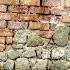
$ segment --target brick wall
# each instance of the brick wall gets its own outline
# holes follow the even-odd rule
[[[0,0],[0,70],[70,70],[70,0]]]

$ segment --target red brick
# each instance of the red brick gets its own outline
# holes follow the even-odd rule
[[[29,27],[30,29],[41,30],[49,30],[49,23],[45,23],[41,22],[43,23],[39,22],[31,22],[29,23]]]
[[[5,44],[5,37],[0,37],[0,44]]]
[[[38,15],[34,14],[18,14],[18,18],[19,16],[18,20],[28,20],[37,21],[39,17]]]
[[[21,5],[31,5],[36,6],[40,6],[40,0],[20,0]]]
[[[13,38],[11,37],[6,37],[6,44],[12,44],[13,42]]]
[[[65,2],[64,6],[65,4],[65,7],[70,7],[70,0],[64,0]]]
[[[0,12],[6,12],[7,8],[8,7],[4,5],[0,5]]]
[[[61,15],[63,13],[63,9],[62,9],[58,7],[51,7],[51,14],[57,15]]]
[[[64,22],[70,22],[70,15],[62,15],[61,19],[63,23]]]
[[[58,7],[63,6],[64,1],[63,3],[63,1],[65,0],[42,0],[42,6],[52,6],[56,7],[57,6]]]
[[[6,21],[4,20],[0,20],[0,28],[6,28]]]
[[[8,28],[11,29],[22,29],[27,28],[28,24],[27,22],[23,22],[22,20],[22,22],[16,21],[9,21],[8,24]]]
[[[53,34],[54,33],[50,30],[48,31],[36,31],[37,35],[41,36],[39,37],[47,38],[51,38]]]
[[[13,36],[13,34],[12,30],[11,30],[7,28],[3,29],[0,29],[0,36]]]
[[[3,52],[5,49],[5,45],[4,44],[0,44],[0,52]]]
[[[0,0],[0,4],[6,4],[10,5],[13,4],[14,5],[19,4],[19,0]]]
[[[28,11],[28,7],[27,6],[19,5],[21,6],[17,5],[10,5],[12,6],[8,6],[10,7],[8,8],[10,12],[16,12],[27,13]]]
[[[43,13],[44,11],[44,7],[37,7],[31,6],[29,9],[30,13]]]
[[[41,22],[43,19],[44,21],[49,22],[50,21],[50,17],[52,16],[48,15],[50,16],[42,15],[39,17]]]
[[[17,13],[1,13],[0,11],[0,20],[16,20],[18,18]]]

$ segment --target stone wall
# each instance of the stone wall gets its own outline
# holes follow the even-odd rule
[[[70,0],[0,0],[0,70],[70,70]]]

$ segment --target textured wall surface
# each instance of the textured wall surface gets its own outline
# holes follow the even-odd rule
[[[0,70],[70,70],[70,0],[0,0]]]

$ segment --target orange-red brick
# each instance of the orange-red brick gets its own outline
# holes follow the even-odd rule
[[[3,29],[0,29],[0,36],[13,36],[13,31],[7,28]]]
[[[28,11],[28,6],[19,5],[21,6],[17,5],[13,5],[9,6],[8,10],[11,12],[16,12],[27,13]]]
[[[0,28],[6,28],[6,21],[4,20],[0,20]]]
[[[12,44],[13,42],[13,38],[11,37],[6,37],[6,44]]]

